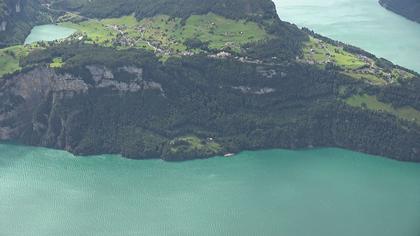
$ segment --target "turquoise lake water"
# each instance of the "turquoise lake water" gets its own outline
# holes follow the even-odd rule
[[[360,47],[378,56],[388,59],[397,64],[414,70],[420,73],[420,24],[416,23],[383,8],[378,4],[378,0],[273,0],[276,4],[278,13],[281,19],[294,23],[301,27],[308,27],[316,32],[334,39]]]
[[[45,25],[35,26],[31,31],[30,35],[26,38],[25,43],[25,44],[29,44],[34,42],[43,41],[52,41],[58,39],[62,39],[67,37],[76,32],[76,30],[52,24],[49,24]]]
[[[92,157],[77,157],[62,151],[5,144],[0,144],[0,236],[85,236],[146,235],[150,236],[171,235],[226,235],[334,236],[420,236],[420,164],[398,162],[340,149],[329,148],[299,151],[275,150],[242,153],[232,158],[216,158],[178,163],[170,163],[159,160],[135,161],[111,155]],[[373,0],[276,0],[281,19],[314,29],[319,33],[360,47],[401,65],[420,71],[420,25],[407,20],[382,8]],[[41,40],[51,40],[67,37],[74,30],[52,25],[35,27],[25,43]]]
[[[178,163],[170,163],[159,160],[136,161],[108,155],[85,158],[77,157],[62,151],[2,144],[0,150],[0,235],[11,236],[41,235],[45,236],[138,235],[239,235],[327,236],[331,235],[350,236],[420,236],[420,164],[404,163],[339,149],[319,149],[302,151],[273,150],[254,152],[245,152],[233,158],[216,158]]]

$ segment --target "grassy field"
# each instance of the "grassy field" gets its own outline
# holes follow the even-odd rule
[[[58,24],[65,27],[72,28],[88,36],[87,41],[88,41],[107,46],[111,46],[112,44],[111,45],[112,40],[116,39],[117,32],[116,31],[109,28],[103,23],[100,21],[95,20],[91,20],[87,21],[84,21],[79,23],[65,22]]]
[[[221,148],[221,146],[217,143],[213,141],[207,140],[203,140],[195,136],[183,136],[185,137],[181,137],[177,138],[171,142],[171,149],[170,149],[172,153],[177,153],[181,151],[186,151],[190,153],[198,152],[202,153],[213,154],[220,152]]]
[[[191,38],[198,38],[205,42],[209,42],[210,48],[215,48],[219,49],[228,46],[232,47],[233,49],[240,50],[240,46],[250,42],[264,40],[267,36],[266,32],[255,23],[254,22],[236,21],[224,18],[210,13],[210,14],[198,16],[196,15],[191,16],[187,21],[185,26],[180,31],[184,34],[180,38],[184,39]]]
[[[154,50],[159,49],[171,53],[178,53],[186,51],[187,47],[184,42],[189,39],[199,39],[208,44],[209,48],[220,49],[227,47],[235,51],[240,51],[243,44],[267,39],[269,36],[258,24],[241,20],[235,21],[211,13],[206,15],[194,15],[190,17],[184,22],[179,18],[171,18],[168,16],[162,15],[137,21],[135,17],[131,15],[118,18],[100,20],[89,20],[78,23],[66,22],[60,23],[60,25],[75,29],[87,36],[87,41],[108,46],[145,48]]]
[[[386,81],[374,74],[366,73],[362,73],[355,71],[351,71],[347,72],[343,72],[343,74],[345,74],[355,79],[363,80],[368,81],[372,84],[379,85],[385,85],[386,83]]]
[[[206,15],[194,15],[183,21],[179,18],[172,18],[168,16],[162,15],[144,19],[139,21],[132,15],[122,17],[99,20],[89,20],[76,23],[70,22],[62,22],[58,25],[75,29],[79,32],[75,37],[89,43],[119,48],[143,48],[159,52],[162,58],[187,52],[199,52],[204,49],[200,48],[188,49],[186,42],[191,39],[199,39],[211,49],[217,49],[221,50],[228,48],[234,51],[240,51],[242,45],[266,39],[270,37],[259,25],[253,22],[247,22],[243,20],[232,20],[211,13]],[[16,46],[3,49],[0,50],[0,76],[20,70],[19,61],[21,57],[26,56],[33,47],[40,47],[35,43],[28,46]],[[63,63],[61,58],[56,58],[51,62],[50,67],[54,68],[61,67]]]
[[[386,112],[394,115],[402,119],[417,122],[415,123],[420,124],[420,111],[417,110],[411,107],[407,107],[395,108],[389,104],[378,101],[377,97],[368,95],[359,95],[353,96],[347,99],[346,102],[348,104],[355,107],[364,107],[364,106],[368,109],[378,111]]]
[[[401,69],[395,68],[390,71],[387,70],[378,66],[375,60],[362,55],[353,54],[346,51],[341,47],[336,46],[310,36],[310,40],[304,44],[303,51],[304,56],[303,58],[304,62],[314,64],[324,69],[328,63],[332,63],[336,66],[339,67],[342,73],[356,79],[365,81],[375,85],[383,85],[394,82],[411,79],[415,77],[415,75]]]
[[[305,45],[303,49],[304,55],[304,59],[312,61],[318,64],[324,64],[328,61],[334,63],[343,69],[347,69],[351,70],[359,68],[366,65],[366,62],[356,56],[358,55],[351,54],[343,50],[343,48],[332,45],[315,38],[310,37],[310,39]]]
[[[21,69],[19,65],[19,59],[29,54],[30,48],[26,46],[11,46],[13,47],[3,48],[5,49],[0,49],[0,77],[4,76],[5,74],[12,73]]]
[[[405,71],[397,68],[392,70],[391,74],[393,78],[399,78],[403,80],[410,80],[416,77],[415,76],[415,75],[406,71]]]
[[[49,66],[51,67],[49,68],[61,68],[63,65],[64,64],[62,58],[60,57],[56,57],[58,58],[54,58],[52,62],[52,64],[51,62]]]

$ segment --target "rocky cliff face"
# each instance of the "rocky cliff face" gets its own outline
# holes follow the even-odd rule
[[[88,86],[83,81],[68,74],[58,75],[52,70],[45,68],[38,68],[12,77],[2,82],[2,90],[0,96],[4,99],[0,118],[0,122],[5,125],[0,128],[0,137],[3,139],[16,139],[31,123],[33,118],[32,115],[37,107],[51,94],[55,100],[65,97],[72,97],[79,93],[84,93],[88,90]],[[33,124],[35,130],[39,128],[39,124]]]
[[[353,86],[354,82],[341,77],[299,65],[289,66],[259,65],[201,57],[178,59],[164,64],[139,65],[132,61],[124,60],[125,64],[111,66],[99,63],[78,65],[73,68],[54,70],[40,65],[0,80],[0,140],[14,140],[28,144],[63,149],[82,155],[92,154],[115,153],[132,158],[162,158],[168,160],[181,160],[203,157],[248,149],[273,148],[298,148],[328,146],[337,146],[407,161],[420,161],[420,128],[414,124],[397,120],[394,116],[349,107],[339,101],[337,92],[340,85]]]
[[[46,67],[38,67],[5,79],[1,83],[1,89],[0,96],[2,100],[0,112],[0,140],[19,140],[33,144],[65,149],[82,153],[96,153],[73,145],[74,141],[79,144],[81,140],[73,140],[72,132],[84,132],[70,127],[78,126],[85,121],[77,119],[85,116],[89,112],[83,104],[77,104],[67,112],[58,112],[68,102],[90,97],[98,94],[121,97],[131,93],[139,93],[147,91],[154,91],[164,97],[164,91],[161,84],[153,81],[143,80],[143,68],[132,66],[121,66],[112,70],[102,65],[86,65],[85,69],[89,72],[89,82],[77,76],[66,73],[59,74],[55,71]],[[116,80],[114,73],[119,74],[123,73],[128,74],[131,79],[125,82]],[[108,151],[113,149],[109,146]]]
[[[54,70],[44,67],[36,68],[20,74],[11,77],[2,82],[2,90],[0,97],[4,99],[2,105],[3,108],[0,117],[0,123],[5,124],[11,124],[0,127],[0,139],[15,139],[30,125],[33,120],[32,114],[36,111],[36,108],[51,98],[51,107],[63,99],[71,99],[76,96],[87,94],[89,90],[100,89],[108,89],[115,92],[124,93],[132,93],[147,90],[154,90],[158,91],[163,95],[163,90],[161,84],[151,81],[145,81],[142,77],[143,69],[131,66],[127,66],[116,68],[119,72],[123,71],[134,76],[135,80],[128,82],[123,82],[114,80],[113,72],[105,66],[93,65],[87,65],[86,68],[90,73],[94,83],[89,84],[79,77],[67,73],[59,74]],[[36,123],[32,126],[35,132],[43,127],[41,124]]]

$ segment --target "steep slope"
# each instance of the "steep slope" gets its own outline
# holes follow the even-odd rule
[[[42,22],[47,22],[48,18],[41,5],[38,0],[0,0],[0,47],[4,47],[10,45],[17,44],[21,44],[29,33],[33,26]]]
[[[373,106],[380,104],[393,104],[397,107],[411,107],[420,108],[419,87],[418,79],[405,85],[377,86],[313,66],[299,63],[278,64],[243,62],[230,58],[213,58],[201,55],[170,59],[164,63],[147,51],[130,49],[117,51],[113,49],[71,44],[63,45],[34,53],[27,58],[22,72],[5,77],[1,82],[0,137],[4,140],[15,140],[28,144],[64,149],[79,154],[118,153],[134,158],[163,158],[167,160],[181,160],[209,156],[248,149],[271,148],[301,148],[313,146],[337,146],[407,161],[419,161],[420,139],[420,130],[415,118],[406,117],[402,114],[385,112]],[[381,100],[373,104],[358,95],[366,93]],[[62,58],[64,64],[55,70],[50,63],[57,57]]]
[[[159,14],[163,14],[175,17],[187,18],[191,15],[197,15],[206,14],[210,12],[223,16],[231,18],[276,18],[276,14],[274,5],[271,1],[235,0],[226,1],[224,0],[180,0],[176,1],[172,0],[126,0],[122,1],[104,0],[51,0],[52,8],[79,12],[83,15],[89,17],[102,18],[117,17],[134,13],[138,19],[155,16]]]
[[[418,0],[379,0],[380,4],[384,7],[411,20],[415,21],[420,23],[420,1]]]

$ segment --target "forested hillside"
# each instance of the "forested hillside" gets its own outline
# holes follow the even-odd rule
[[[11,140],[29,144],[63,149],[79,154],[117,153],[132,158],[162,158],[168,160],[181,160],[206,157],[244,150],[267,148],[296,148],[336,146],[406,161],[420,161],[420,79],[418,74],[355,47],[331,40],[306,29],[302,30],[277,18],[273,3],[268,0],[255,1],[191,0],[126,0],[122,1],[94,0],[44,0],[45,8],[57,24],[77,30],[75,34],[63,40],[8,47],[0,50],[0,140]]]
[[[386,8],[394,12],[414,21],[420,22],[420,1],[418,0],[380,0],[380,4]]]
[[[273,2],[265,0],[258,1],[250,0],[232,0],[228,1],[222,0],[209,0],[205,1],[201,0],[129,0],[122,1],[103,0],[53,0],[52,8],[79,11],[83,16],[102,18],[117,17],[134,13],[139,18],[151,17],[160,14],[169,15],[175,17],[186,18],[194,14],[200,15],[212,12],[219,15],[235,19],[242,18],[277,18]]]
[[[241,62],[231,58],[211,58],[205,55],[169,58],[164,64],[151,52],[141,49],[117,50],[110,48],[71,43],[34,51],[21,61],[22,71],[5,77],[1,80],[0,139],[10,139],[29,144],[65,149],[78,154],[119,153],[132,158],[146,158],[159,157],[168,160],[181,160],[210,156],[247,149],[272,148],[300,148],[316,146],[337,146],[409,161],[419,161],[420,139],[419,113],[415,108],[420,108],[417,80],[400,85],[379,86],[312,65],[297,63],[280,64]],[[385,113],[381,107],[392,109]]]
[[[0,19],[2,20],[6,17],[7,9],[6,2],[4,0],[0,0]]]
[[[48,17],[46,13],[38,0],[0,0],[0,48],[9,45],[18,44],[22,43],[29,33],[32,27],[37,24],[48,21]]]

